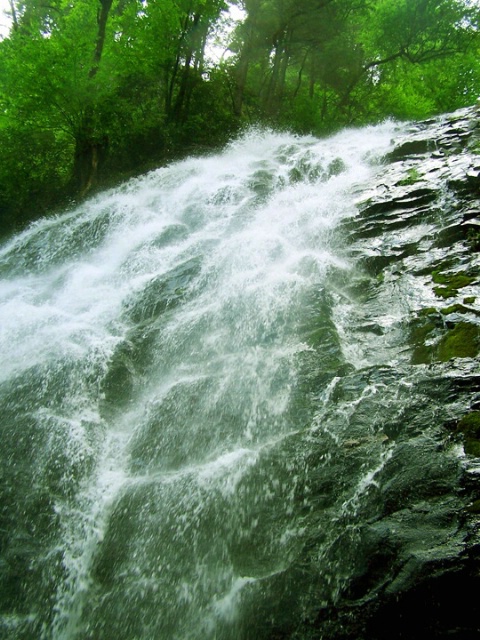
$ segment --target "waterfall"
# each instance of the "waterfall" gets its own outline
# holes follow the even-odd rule
[[[375,540],[385,541],[395,520],[366,532],[362,523],[373,521],[401,496],[405,501],[417,491],[425,470],[436,491],[459,474],[458,450],[439,452],[438,442],[422,428],[442,411],[416,383],[435,374],[412,368],[405,347],[405,318],[419,297],[404,281],[393,283],[383,296],[371,296],[373,278],[358,268],[358,250],[368,255],[376,241],[353,250],[347,231],[355,228],[358,204],[383,171],[382,160],[408,126],[386,123],[376,127],[346,131],[324,140],[254,129],[216,155],[187,159],[157,170],[97,196],[73,210],[35,223],[0,248],[0,400],[2,408],[1,630],[7,638],[151,640],[292,638],[302,624],[318,624],[319,614],[358,589],[370,556],[378,561],[377,573],[386,582],[396,552],[393,544],[385,544],[381,564]],[[415,547],[420,554],[452,538],[455,526],[447,520],[430,531],[421,530]],[[420,525],[397,522],[402,541]],[[406,458],[415,465],[407,480],[402,461]],[[407,422],[410,435],[399,444],[397,437]]]

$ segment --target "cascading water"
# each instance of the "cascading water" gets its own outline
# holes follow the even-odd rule
[[[384,509],[396,484],[404,482],[403,472],[388,477],[380,500],[379,478],[387,465],[400,469],[399,454],[418,461],[412,480],[399,488],[406,495],[427,464],[430,481],[437,487],[459,473],[456,455],[438,452],[437,444],[420,430],[436,410],[415,387],[403,346],[402,316],[413,294],[400,288],[378,303],[374,314],[383,331],[368,334],[366,297],[352,293],[353,282],[362,283],[338,225],[356,214],[355,199],[370,184],[399,127],[387,124],[360,131],[347,131],[326,141],[253,131],[217,156],[189,159],[158,170],[97,197],[72,212],[39,222],[6,243],[0,251],[0,330],[2,423],[2,627],[2,637],[20,639],[245,639],[292,637],[299,625],[333,603],[362,571],[369,545],[359,525]],[[394,445],[401,420],[414,424],[407,443]],[[427,553],[434,543],[421,531],[418,552]],[[445,538],[452,537],[453,523],[438,524]],[[364,323],[361,339],[351,330]]]

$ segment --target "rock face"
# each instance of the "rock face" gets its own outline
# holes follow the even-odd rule
[[[404,416],[393,416],[386,393],[382,432],[396,443],[392,456],[376,477],[380,503],[370,514],[363,513],[354,548],[358,558],[352,577],[333,607],[323,606],[314,621],[297,630],[292,637],[364,640],[451,638],[469,640],[480,635],[476,601],[480,583],[479,529],[480,519],[480,369],[477,362],[480,349],[480,136],[479,113],[470,109],[412,126],[408,134],[398,139],[374,188],[358,203],[359,215],[345,223],[350,245],[347,251],[361,267],[348,284],[332,277],[331,290],[339,296],[339,306],[350,319],[350,342],[361,362],[364,353],[378,352],[378,362],[389,365],[388,377],[379,366],[374,373],[386,387],[396,385],[398,394],[408,385]],[[402,359],[389,359],[400,340],[405,340]],[[452,458],[439,459],[439,451],[457,452],[458,467]],[[352,449],[366,445],[360,437],[343,443]],[[364,305],[354,307],[349,301],[361,298]]]

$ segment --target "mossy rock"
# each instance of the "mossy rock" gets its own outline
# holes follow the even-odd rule
[[[469,247],[472,251],[476,252],[480,251],[480,230],[474,229],[469,229],[467,232],[467,242]]]
[[[464,305],[457,303],[444,308],[439,311],[444,315],[448,315],[454,313],[464,313],[468,312],[468,310]]]
[[[437,333],[443,329],[444,323],[443,319],[439,312],[434,308],[425,308],[419,312],[417,317],[412,326],[410,332],[410,340],[414,347],[411,360],[412,364],[427,364],[436,360],[436,350],[434,346],[425,345],[426,340],[433,337]]]
[[[397,182],[397,186],[407,186],[412,185],[418,182],[421,178],[421,176],[417,168],[410,168],[407,173],[407,177]]]
[[[466,454],[476,457],[480,457],[480,441],[475,439],[466,439],[465,443],[464,444],[464,449]]]
[[[452,358],[461,357],[468,357],[472,358],[477,356],[479,352],[480,342],[480,328],[476,325],[465,322],[460,322],[441,339],[437,349],[437,353],[439,361],[446,362]]]
[[[411,364],[427,364],[437,361],[445,362],[453,358],[462,357],[475,358],[480,351],[480,326],[466,322],[460,322],[442,336],[438,343],[429,345],[424,343],[428,340],[434,341],[435,337],[444,327],[444,320],[438,321],[441,316],[439,312],[429,308],[429,315],[420,312],[417,320],[418,324],[411,329],[410,339],[413,345]],[[456,304],[441,313],[457,311]]]
[[[448,315],[454,313],[462,314],[467,313],[471,310],[469,309],[462,304],[458,303],[457,303],[448,307],[441,309],[441,313],[444,315]]]
[[[418,312],[419,316],[427,316],[434,315],[438,313],[438,310],[434,307],[427,307],[422,309]]]
[[[458,303],[451,305],[440,310],[443,315],[448,315],[453,313],[462,314],[471,313],[477,316],[480,316],[480,312],[475,309],[469,308],[462,304]]]
[[[423,140],[409,140],[394,148],[391,152],[387,154],[387,161],[394,162],[405,159],[412,156],[414,157],[428,152],[435,149],[434,141],[427,139]]]
[[[456,290],[454,289],[443,287],[434,287],[434,292],[437,297],[441,297],[445,299],[448,298],[452,297],[456,295]]]
[[[411,335],[412,342],[417,345],[423,344],[429,335],[435,330],[436,326],[434,322],[428,322],[424,324],[417,326],[412,330]]]
[[[447,288],[456,290],[465,287],[474,282],[474,278],[469,276],[463,272],[452,274],[446,274],[439,271],[432,271],[432,279],[435,284],[442,285]]]
[[[434,355],[434,349],[427,345],[416,345],[413,351],[411,359],[411,364],[415,365],[422,364],[428,364],[432,363],[435,359]]]
[[[463,303],[466,304],[471,304],[475,303],[476,297],[474,296],[468,296],[463,299]]]
[[[345,162],[340,158],[335,158],[328,166],[328,177],[336,176],[344,172],[347,168]]]
[[[467,414],[462,417],[459,421],[457,425],[457,431],[462,432],[466,437],[480,439],[480,411],[475,411]]]
[[[456,427],[456,431],[464,435],[464,449],[466,454],[477,457],[480,457],[480,411],[472,411],[461,418],[458,422]],[[480,501],[476,501],[478,502],[480,507]]]
[[[466,508],[467,511],[471,513],[480,513],[480,499],[476,500],[470,505]]]
[[[445,274],[438,270],[432,271],[432,279],[434,283],[442,286],[434,287],[434,293],[439,297],[445,298],[453,297],[457,294],[458,290],[473,283],[475,279],[462,272],[451,274]]]

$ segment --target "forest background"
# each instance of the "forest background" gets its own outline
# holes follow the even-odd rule
[[[419,119],[473,104],[480,94],[480,6],[476,0],[194,0],[2,0],[7,3],[7,28],[0,40],[0,234],[5,235],[55,208],[72,204],[97,189],[186,154],[200,152],[222,145],[246,126],[256,124],[323,136],[341,127],[378,122],[384,118]]]

